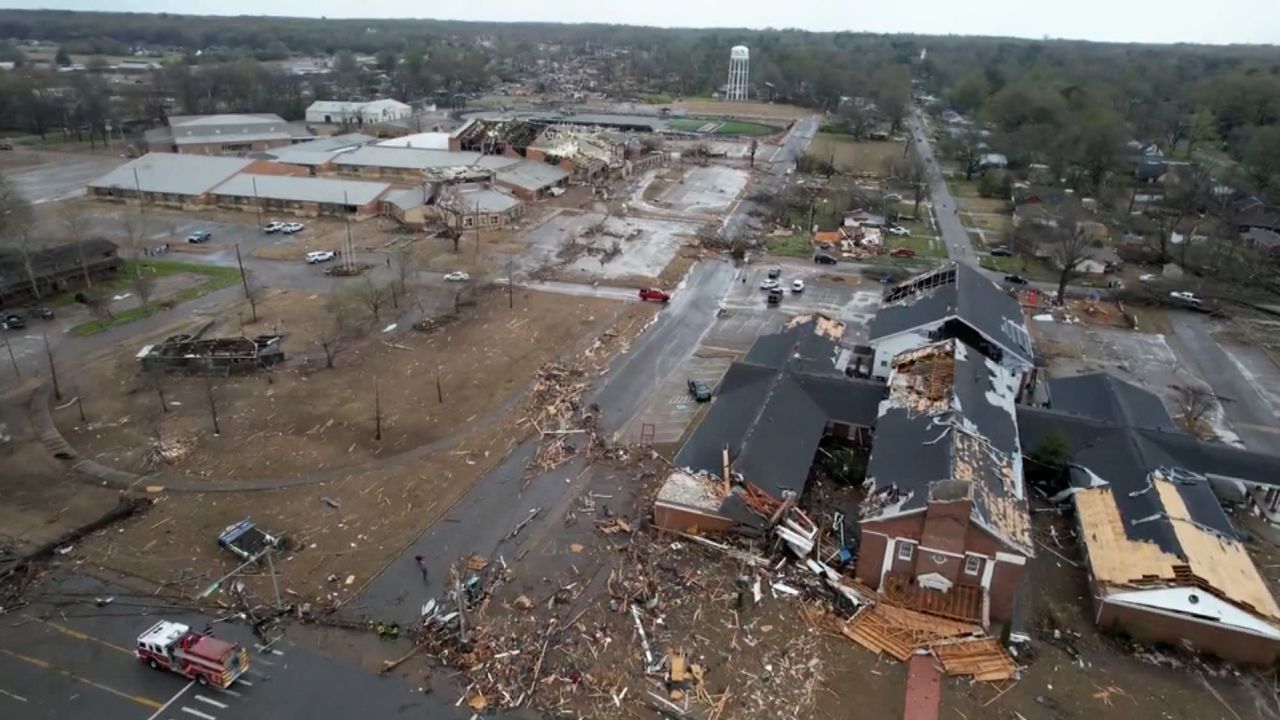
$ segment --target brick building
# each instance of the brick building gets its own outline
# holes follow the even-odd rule
[[[392,187],[386,183],[327,178],[263,175],[245,173],[234,176],[210,191],[218,207],[250,211],[259,208],[274,213],[286,213],[307,217],[331,216],[362,220],[378,214],[381,208],[380,200]]]
[[[291,123],[274,114],[221,114],[212,115],[169,116],[166,127],[146,131],[144,137],[148,152],[166,152],[205,155],[230,155],[264,151],[312,140],[313,136],[304,126]]]
[[[251,159],[184,155],[154,152],[129,162],[90,182],[87,187],[87,194],[92,198],[142,203],[189,209],[213,205],[213,200],[210,191],[233,176],[253,166],[257,162]]]

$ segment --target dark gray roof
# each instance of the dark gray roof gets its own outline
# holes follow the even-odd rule
[[[869,328],[871,341],[918,328],[940,325],[953,318],[967,325],[990,342],[1030,364],[1035,362],[1020,304],[978,270],[964,263],[949,263],[888,289],[883,305],[872,319]]]
[[[1108,373],[1094,373],[1086,375],[1049,379],[1047,384],[1052,407],[1056,410],[1113,424],[1174,430],[1178,429],[1161,400],[1154,394],[1122,380]]]
[[[1102,480],[1110,485],[1129,539],[1154,542],[1165,551],[1186,558],[1164,508],[1149,479],[1152,472],[1160,469],[1174,484],[1195,523],[1231,537],[1235,533],[1213,490],[1207,476],[1222,476],[1265,485],[1280,485],[1280,457],[1200,440],[1177,429],[1155,394],[1116,378],[1099,374],[1048,382],[1054,409],[1020,407],[1017,414],[1024,451],[1030,455],[1052,433],[1060,433],[1071,447],[1072,483],[1084,487]]]
[[[813,458],[828,420],[871,427],[886,386],[880,383],[848,378],[833,368],[840,349],[835,341],[815,333],[812,321],[757,339],[744,361],[734,363],[723,378],[705,417],[675,457],[675,465],[720,474],[722,470],[722,448],[728,447],[734,469],[749,482],[778,498],[784,490],[803,492]]]

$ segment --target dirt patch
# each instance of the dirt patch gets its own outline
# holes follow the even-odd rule
[[[849,136],[827,133],[818,133],[810,144],[807,152],[814,157],[831,160],[837,169],[848,172],[878,175],[883,173],[887,163],[901,157],[903,148],[901,143],[885,141],[857,141]]]
[[[330,330],[332,301],[328,295],[281,291],[259,303],[259,323],[245,325],[245,332],[283,332],[290,362],[270,372],[216,379],[171,376],[161,381],[170,412],[162,412],[158,391],[138,374],[132,348],[86,370],[80,385],[99,389],[84,399],[92,417],[88,426],[80,426],[73,410],[57,417],[69,442],[90,458],[136,472],[156,471],[199,478],[296,477],[390,455],[453,435],[477,421],[484,423],[527,384],[535,368],[613,321],[628,303],[518,291],[514,310],[508,308],[506,292],[480,291],[474,307],[461,307],[462,319],[433,334],[381,332],[393,310],[385,306],[378,322],[366,313],[349,322],[367,336],[346,343],[329,371],[317,339]],[[249,319],[248,307],[225,313],[208,335],[239,334],[238,318]],[[451,312],[453,287],[412,303]],[[375,381],[381,397],[382,440],[375,440]],[[212,384],[220,434],[215,435],[208,396]],[[157,439],[172,450],[163,462],[155,456]],[[344,312],[359,313],[358,296]],[[445,401],[437,399],[437,372]]]
[[[959,206],[970,213],[987,213],[994,214],[1007,212],[1009,208],[1009,204],[1006,200],[995,198],[971,197],[961,197],[958,202]],[[979,222],[979,226],[986,227]]]

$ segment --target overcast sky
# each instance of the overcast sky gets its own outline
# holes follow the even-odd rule
[[[39,0],[31,2],[9,0],[6,7],[154,12],[163,11],[188,14],[325,16],[330,17],[426,17],[461,20],[591,22],[690,27],[790,27],[824,31],[908,32],[927,34],[969,34],[1143,42],[1257,43],[1280,44],[1280,0],[1073,0],[1045,2],[1022,0],[775,0],[553,0],[549,2],[530,0],[301,0],[189,0],[179,3],[163,0]]]

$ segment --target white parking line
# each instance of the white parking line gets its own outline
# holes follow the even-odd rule
[[[194,699],[219,708],[224,709],[228,707],[227,704],[219,702],[207,697],[200,695],[195,695]]]
[[[259,657],[254,660],[255,664],[258,664],[270,666],[274,666],[274,663],[261,657]]]
[[[0,688],[0,694],[14,699],[24,703],[29,702],[25,697],[11,693]]]
[[[194,685],[194,681],[191,681],[173,696],[151,716],[148,720],[154,720],[159,716],[182,695]]]
[[[284,654],[281,650],[272,649],[271,651],[273,655],[280,656],[284,656]]]
[[[252,687],[253,683],[241,677],[236,682],[245,686]]]
[[[217,720],[214,716],[193,709],[183,705],[180,709],[184,712],[202,719],[203,720]]]
[[[239,692],[229,689],[219,689],[220,692],[237,697],[241,697],[241,694]]]

